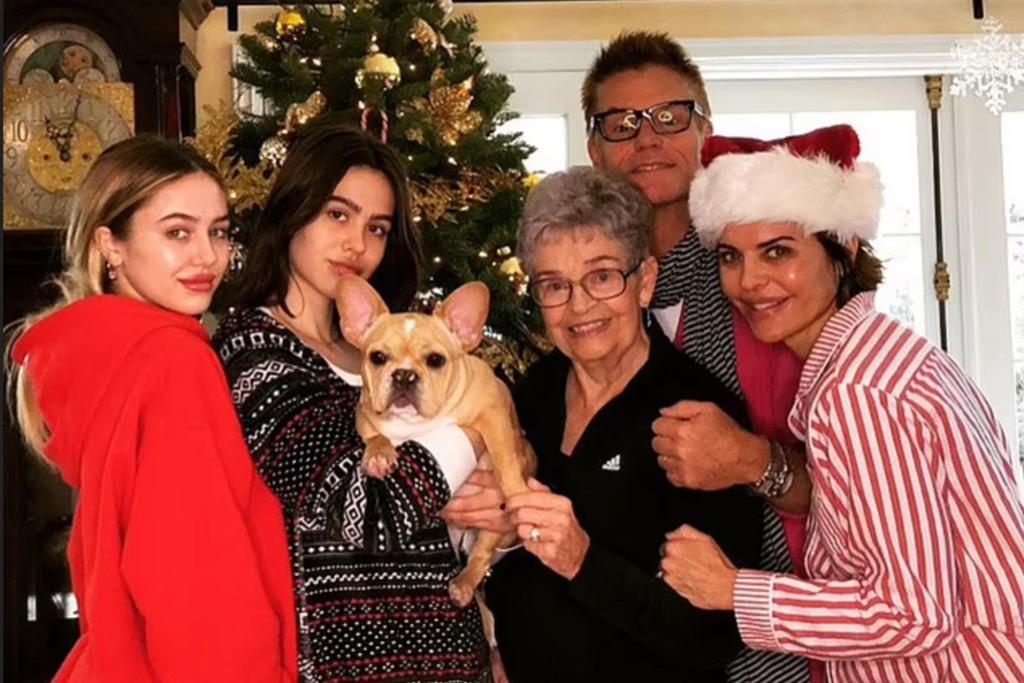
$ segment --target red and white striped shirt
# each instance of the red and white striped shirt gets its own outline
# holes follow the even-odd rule
[[[873,294],[859,294],[830,319],[806,362],[790,420],[794,433],[805,441],[813,490],[805,554],[808,578],[741,570],[734,590],[735,612],[743,640],[752,647],[789,652],[827,661],[828,679],[834,683],[928,683],[942,681],[962,683],[1024,682],[1024,511],[1018,499],[1007,441],[987,401],[952,360],[926,340],[873,309]]]

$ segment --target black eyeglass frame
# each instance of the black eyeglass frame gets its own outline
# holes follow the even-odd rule
[[[593,115],[588,120],[588,133],[598,132],[603,139],[608,142],[624,142],[633,139],[638,136],[644,119],[646,119],[653,132],[659,135],[676,135],[689,130],[693,123],[693,117],[696,115],[706,119],[706,115],[699,103],[694,100],[671,100],[653,105],[645,109],[613,109]],[[690,111],[690,116],[687,125],[678,131],[662,133],[658,131],[652,112],[672,105],[685,105]],[[612,114],[628,114],[628,112],[640,117],[641,121],[628,137],[610,139],[604,130],[603,119]]]
[[[638,263],[628,270],[624,270],[616,268],[597,268],[586,273],[580,279],[575,281],[567,278],[547,277],[531,282],[528,288],[532,299],[540,308],[549,309],[558,308],[566,305],[571,301],[575,287],[580,286],[592,300],[601,301],[612,299],[621,295],[626,289],[628,285],[628,278],[637,272],[643,264],[643,258]],[[618,272],[622,277],[622,288],[614,294],[599,297],[592,294],[582,282],[591,274],[606,271]],[[540,302],[535,292],[535,287],[553,280],[563,281],[569,286],[565,301],[557,304],[550,304],[546,305]]]

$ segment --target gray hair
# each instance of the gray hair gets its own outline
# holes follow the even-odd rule
[[[550,174],[534,187],[527,197],[518,234],[518,254],[526,272],[531,273],[538,244],[546,234],[592,227],[623,246],[630,262],[637,263],[650,254],[653,209],[643,193],[622,176],[613,175],[587,166],[574,166],[567,171]]]

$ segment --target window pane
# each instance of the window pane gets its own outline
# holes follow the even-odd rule
[[[903,322],[920,334],[928,336],[924,312],[925,298],[920,210],[917,127],[915,111],[857,111],[801,112],[793,113],[794,131],[801,132],[845,122],[856,129],[861,145],[860,160],[876,164],[884,187],[884,204],[881,212],[879,234],[874,246],[885,267],[884,278],[876,299],[878,308]]]
[[[235,108],[243,114],[251,114],[257,116],[262,116],[270,114],[268,103],[260,93],[251,85],[232,78],[233,99]],[[237,64],[241,63],[252,64],[241,46],[236,43],[232,45],[233,62]]]
[[[841,123],[851,124],[857,131],[861,144],[860,160],[871,162],[878,167],[885,190],[880,226],[880,235],[920,234],[921,229],[919,189],[918,148],[916,114],[912,111],[838,111],[797,113],[793,114],[793,129],[798,133]]]
[[[790,125],[790,117],[788,113],[731,113],[729,114],[715,114],[712,118],[713,127],[715,135],[722,135],[732,137],[749,137],[763,139],[774,139],[788,136],[791,132]]]
[[[876,297],[876,308],[892,316],[920,334],[925,335],[924,304],[924,293],[922,285],[922,260],[920,239],[915,236],[900,236],[898,237],[880,237],[874,244],[877,256],[881,259],[884,265],[884,280]]]
[[[1021,150],[1024,150],[1024,111],[1006,112],[1001,115],[1002,126],[1004,175],[1004,191],[1007,219],[1007,230],[1009,234],[1024,236],[1024,160],[1021,156]]]
[[[1024,361],[1024,237],[1010,237],[1008,243],[1010,294],[1010,304],[1013,356],[1015,361]]]
[[[1002,135],[1003,181],[1006,218],[1009,287],[1010,291],[1011,339],[1013,349],[1018,453],[1024,464],[1024,160],[1019,152],[1024,146],[1024,112],[1003,112],[1001,117]]]
[[[520,132],[524,141],[536,149],[526,162],[527,171],[543,175],[554,172],[566,170],[568,163],[568,139],[567,118],[563,115],[529,115],[508,121],[499,127],[499,132],[503,133]]]
[[[915,110],[892,110],[800,111],[720,114],[713,117],[715,134],[767,138],[777,138],[843,123],[854,126],[861,142],[860,160],[872,163],[878,167],[884,187],[884,202],[881,213],[879,235],[874,245],[885,266],[885,278],[876,298],[877,308],[900,320],[920,334],[928,336],[925,308],[928,295],[925,278],[923,239],[930,239],[930,232],[921,233],[920,180],[917,119]]]
[[[1017,434],[1018,454],[1023,464],[1024,462],[1024,362],[1014,364],[1015,395],[1016,403],[1016,418]]]

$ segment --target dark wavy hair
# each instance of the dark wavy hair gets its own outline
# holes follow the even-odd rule
[[[884,266],[875,253],[870,243],[863,241],[859,242],[856,253],[852,255],[847,247],[830,234],[820,231],[814,235],[822,245],[838,277],[836,300],[836,308],[841,308],[859,293],[870,291],[876,291],[882,282],[884,275]]]
[[[304,126],[285,159],[261,214],[244,268],[236,280],[231,304],[243,308],[280,304],[290,314],[285,301],[290,277],[289,246],[294,235],[317,217],[327,203],[337,185],[352,167],[365,167],[378,171],[388,180],[394,196],[395,210],[382,261],[369,280],[392,310],[406,310],[411,303],[418,287],[422,261],[420,240],[413,223],[409,191],[404,168],[397,153],[390,147],[360,130],[323,117]]]

